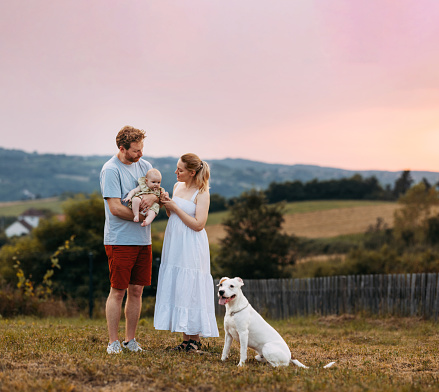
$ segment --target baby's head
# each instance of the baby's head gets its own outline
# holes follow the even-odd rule
[[[153,190],[157,190],[160,189],[161,181],[162,177],[160,172],[156,169],[150,169],[146,174],[145,178],[146,180],[146,184],[149,188]]]

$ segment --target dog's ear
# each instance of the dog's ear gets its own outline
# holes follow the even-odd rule
[[[227,277],[222,277],[220,280],[219,284],[216,286],[220,286],[224,281],[230,279]]]
[[[241,286],[245,285],[244,284],[243,280],[239,277],[235,277],[236,280],[241,283]]]

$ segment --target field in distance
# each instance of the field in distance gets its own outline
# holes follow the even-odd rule
[[[351,201],[312,201],[294,202],[286,204],[283,229],[287,234],[310,238],[327,238],[351,234],[364,233],[370,225],[374,225],[378,218],[382,218],[389,228],[393,226],[393,218],[394,212],[401,206],[395,202],[371,201]],[[226,217],[229,212],[219,212],[209,214],[206,230],[209,238],[209,242],[216,245],[225,235],[225,230],[221,223]],[[163,232],[166,226],[166,221],[160,221],[153,224],[154,229],[159,232]]]
[[[0,216],[11,217],[17,217],[27,210],[32,208],[35,209],[47,209],[52,211],[56,214],[63,214],[62,205],[65,200],[61,200],[57,197],[53,197],[51,198],[39,199],[22,201],[0,202]]]
[[[283,228],[286,233],[309,238],[325,238],[365,232],[369,226],[376,223],[377,218],[382,218],[390,228],[393,224],[394,211],[400,207],[398,203],[394,202],[352,200],[342,201],[333,201],[308,201],[287,203],[285,209],[285,220]],[[62,214],[62,201],[55,197],[54,198],[0,203],[0,216],[17,216],[29,208],[43,209],[49,209],[58,214]],[[222,222],[228,215],[228,211],[209,213],[206,229],[211,243],[216,244],[226,234]],[[163,233],[165,229],[167,220],[153,222],[153,230],[159,233]]]

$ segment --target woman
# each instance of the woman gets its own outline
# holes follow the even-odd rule
[[[210,201],[209,186],[210,169],[207,163],[203,161],[195,154],[185,154],[178,160],[176,172],[177,182],[174,186],[172,200],[165,194],[161,199],[161,203],[165,206],[169,219],[165,233],[162,251],[162,258],[159,273],[154,320],[154,327],[159,330],[166,330],[183,333],[183,342],[173,349],[183,351],[198,351],[201,347],[200,336],[207,337],[219,337],[214,308],[214,286],[212,277],[210,273],[210,259],[208,239],[204,228],[207,220]]]

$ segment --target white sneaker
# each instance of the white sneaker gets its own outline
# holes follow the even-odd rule
[[[127,342],[123,341],[122,343],[123,347],[133,352],[136,352],[143,351],[143,349],[141,347],[134,338]]]
[[[110,342],[107,347],[107,353],[110,354],[118,354],[122,352],[122,348],[120,342],[117,340],[110,344]]]

